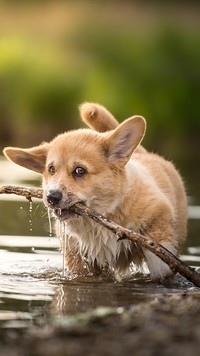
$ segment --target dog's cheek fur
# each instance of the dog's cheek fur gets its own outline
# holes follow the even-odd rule
[[[107,169],[96,177],[96,179],[93,179],[91,183],[88,181],[88,187],[90,187],[85,194],[91,207],[96,208],[99,212],[106,213],[113,211],[116,206],[118,205],[120,197],[124,196],[123,195],[123,191],[125,186],[125,175],[121,172],[116,172],[112,170]]]

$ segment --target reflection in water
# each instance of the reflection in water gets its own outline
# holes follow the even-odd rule
[[[79,279],[75,281],[67,281],[56,287],[54,297],[52,301],[52,307],[51,312],[53,316],[66,316],[84,312],[99,307],[128,307],[132,305],[140,303],[150,298],[160,292],[152,288],[145,285],[145,280],[136,283],[117,283],[95,280],[91,277],[90,281],[88,277],[85,281]]]
[[[160,298],[164,294],[168,295],[180,292],[188,291],[194,291],[199,290],[193,284],[177,274],[173,281],[165,283],[166,285],[151,283],[147,276],[138,276],[134,279],[132,279],[122,282],[105,281],[92,277],[84,278],[84,280],[79,279],[60,283],[55,289],[55,294],[52,300],[51,309],[51,315],[55,317],[64,317],[88,311],[98,307],[125,308],[129,308],[139,304],[156,298]]]
[[[48,317],[49,305],[54,294],[54,284],[60,277],[60,255],[58,251],[58,242],[56,239],[23,237],[13,236],[0,236],[0,243],[1,247],[0,252],[0,277],[1,281],[0,288],[0,325],[3,327],[24,327],[36,322],[41,324]],[[45,246],[49,246],[47,250]],[[52,283],[50,282],[52,278]]]
[[[137,276],[131,280],[125,281],[121,283],[99,278],[90,277],[71,280],[62,277],[62,257],[58,251],[59,242],[56,238],[32,237],[0,236],[0,274],[1,278],[0,291],[0,322],[2,326],[9,326],[13,325],[13,320],[17,321],[18,326],[30,325],[30,323],[45,323],[49,317],[62,317],[86,311],[100,306],[113,307],[129,307],[153,298],[158,297],[164,293],[170,293],[186,289],[186,284],[176,281],[170,286],[157,285],[150,282],[147,277],[141,276]],[[187,287],[193,288],[193,286],[187,284]],[[196,253],[193,247],[192,252]]]

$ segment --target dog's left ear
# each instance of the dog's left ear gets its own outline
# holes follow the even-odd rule
[[[14,147],[6,147],[3,151],[4,154],[8,159],[21,166],[39,173],[43,173],[45,166],[48,148],[48,143],[43,143],[45,144],[39,145],[39,146],[27,149],[23,149]]]
[[[133,152],[142,140],[144,136],[146,128],[146,122],[144,118],[140,116],[134,116],[124,121],[122,124],[121,124],[113,131],[107,135],[105,145],[106,154],[110,163],[113,164],[117,164],[123,166],[126,164],[130,157]]]

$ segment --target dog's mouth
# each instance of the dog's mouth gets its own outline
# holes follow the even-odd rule
[[[52,194],[52,197],[45,197],[44,201],[46,206],[51,209],[51,210],[56,218],[62,221],[65,220],[72,219],[70,218],[75,218],[80,216],[75,210],[75,204],[79,203],[84,204],[85,204],[84,200],[82,199],[73,199],[75,200],[70,199],[66,199],[66,201],[58,201],[58,198],[56,201],[57,196],[55,195],[54,197]]]
[[[64,209],[59,208],[55,208],[54,210],[53,208],[53,212],[56,217],[60,220],[65,220],[76,217],[79,217],[79,215],[75,213],[74,213],[72,208]]]

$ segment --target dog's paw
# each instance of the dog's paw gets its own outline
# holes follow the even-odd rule
[[[152,281],[159,281],[161,282],[173,276],[174,275],[173,271],[169,268],[169,266],[153,253],[148,250],[145,249],[144,252],[145,257],[148,268],[150,272],[150,274]],[[168,243],[164,243],[161,245],[171,252],[176,256],[177,254],[177,250],[172,244]]]

